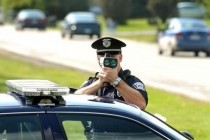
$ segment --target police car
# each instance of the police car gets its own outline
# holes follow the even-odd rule
[[[180,132],[165,123],[156,117],[149,113],[141,110],[136,106],[120,101],[88,95],[84,95],[70,94],[74,92],[71,88],[62,86],[48,80],[29,79],[7,80],[6,83],[8,90],[6,94],[0,94],[0,139],[3,140],[75,140],[141,140],[139,139],[148,140],[182,140],[193,139],[189,133],[185,132]]]

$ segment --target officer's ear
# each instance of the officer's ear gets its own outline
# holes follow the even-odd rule
[[[99,62],[100,58],[100,55],[97,55],[97,59]]]
[[[123,56],[122,54],[119,54],[119,60],[118,58],[119,62],[122,62]]]

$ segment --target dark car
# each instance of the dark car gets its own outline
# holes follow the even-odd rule
[[[74,92],[75,89],[62,86],[47,80],[34,80],[26,79],[22,80],[7,80],[6,83],[9,91],[5,94],[0,94],[1,101],[0,104],[0,138],[6,140],[68,140],[137,140],[141,139],[146,140],[186,140],[192,138],[190,134],[186,132],[181,133],[156,117],[149,113],[140,109],[133,105],[111,99],[88,95],[83,95],[69,94]]]
[[[101,36],[101,28],[100,24],[97,20],[96,15],[91,12],[72,12],[68,14],[67,14],[64,19],[62,23],[61,24],[61,36],[64,37],[67,35],[69,35],[69,38],[73,38],[74,35],[88,35],[91,39],[95,34],[99,39]]]
[[[159,50],[159,54],[165,53],[170,56],[174,56],[176,52],[181,51],[187,51],[194,52],[197,57],[199,52],[205,52],[208,57],[210,56],[210,30],[204,20],[195,18],[173,18],[171,19],[170,19],[165,30],[161,32],[159,32],[158,37]]]
[[[47,25],[47,21],[46,16],[44,12],[38,9],[24,9],[20,11],[17,15],[15,22],[15,26],[17,30],[23,30],[25,28],[36,28],[41,30],[45,30]]]

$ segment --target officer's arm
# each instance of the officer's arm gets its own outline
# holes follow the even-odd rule
[[[141,96],[143,95],[139,93],[139,91],[131,87],[122,80],[121,80],[119,84],[115,87],[120,94],[124,99],[127,102],[135,105],[144,110],[146,107],[146,102],[143,96]]]
[[[96,80],[96,81],[89,85],[85,87],[79,88],[81,89],[76,90],[74,94],[84,94],[95,95],[96,93],[102,85],[102,83],[98,80]]]

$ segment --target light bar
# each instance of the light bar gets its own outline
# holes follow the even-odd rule
[[[6,83],[7,87],[10,92],[15,92],[17,94],[25,96],[59,96],[69,94],[69,89],[68,87],[64,87],[57,84],[48,80],[39,80],[29,79],[25,80],[27,79],[22,79],[20,80],[7,80]]]

